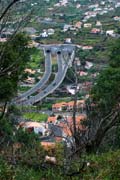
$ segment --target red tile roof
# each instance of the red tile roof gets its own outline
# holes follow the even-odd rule
[[[43,125],[40,123],[36,122],[32,122],[28,121],[30,122],[22,122],[18,125],[21,127],[27,127],[25,128],[34,127],[41,127]]]
[[[49,116],[47,122],[50,123],[55,123],[57,119],[57,117],[55,116]]]
[[[52,108],[59,108],[67,105],[67,103],[65,102],[62,102],[54,104],[53,103]]]

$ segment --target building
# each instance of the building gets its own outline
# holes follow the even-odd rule
[[[106,33],[107,36],[115,37],[115,35],[114,30],[107,30]]]
[[[75,106],[74,101],[69,101],[71,102],[65,102],[57,103],[52,105],[52,111],[55,112],[69,111],[73,111],[74,106],[74,104]],[[77,105],[77,110],[80,109],[83,111],[85,107],[85,101],[83,100],[77,100],[76,107]]]
[[[56,124],[57,121],[57,117],[55,116],[49,116],[47,122],[48,123]]]
[[[48,35],[53,35],[55,32],[55,30],[51,28],[47,30]]]
[[[74,25],[74,27],[80,29],[82,25],[82,22],[79,21],[75,23],[77,24]]]
[[[102,23],[99,21],[97,21],[96,24],[96,26],[102,26]]]
[[[99,34],[101,31],[101,29],[95,28],[94,27],[91,31],[92,34]]]
[[[36,71],[29,68],[27,68],[23,71],[30,74],[35,74],[36,72]]]
[[[71,38],[66,38],[65,41],[65,43],[72,43],[72,42]]]
[[[60,102],[62,103],[57,103],[52,105],[52,111],[55,112],[63,111],[65,108],[66,110],[67,104],[66,102]]]
[[[82,46],[82,50],[92,50],[94,48],[91,46]]]
[[[92,26],[92,24],[90,23],[84,23],[84,28],[91,28]]]
[[[113,19],[116,21],[120,21],[120,17],[119,16],[115,16]]]
[[[48,132],[48,127],[46,123],[42,123],[36,122],[26,121],[28,122],[21,122],[18,127],[21,128],[23,128],[29,132],[34,132],[35,134],[39,134],[43,136]]]

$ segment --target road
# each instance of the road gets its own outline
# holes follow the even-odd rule
[[[42,88],[46,83],[49,79],[52,72],[52,66],[51,62],[52,64],[51,59],[51,53],[50,52],[46,52],[45,55],[45,72],[41,80],[33,87],[29,90],[24,93],[18,97],[16,101],[18,101],[27,97],[31,95],[37,91],[38,90]]]
[[[74,53],[75,52],[71,53],[71,58],[69,57],[70,58],[69,61],[66,62],[68,63],[64,62],[62,53],[57,55],[58,71],[55,77],[55,78],[51,84],[45,89],[41,92],[37,94],[37,95],[30,98],[23,103],[27,105],[32,104],[34,104],[38,102],[47,96],[51,93],[57,88],[58,88],[64,79],[68,68],[70,63],[71,63],[72,60],[73,62]]]
[[[59,87],[60,83],[61,84],[65,77],[68,67],[71,66],[72,62],[74,58],[75,48],[75,46],[71,45],[42,45],[42,48],[41,46],[37,48],[44,49],[45,55],[45,73],[43,77],[40,82],[39,82],[32,88],[20,96],[19,97],[18,101],[15,102],[18,104],[27,105],[31,105],[36,103],[38,102],[54,91],[55,89]],[[51,54],[57,54],[58,71],[55,77],[55,78],[50,85],[49,85],[41,92],[34,96],[30,96],[35,92],[36,92],[43,87],[48,80],[51,74]]]

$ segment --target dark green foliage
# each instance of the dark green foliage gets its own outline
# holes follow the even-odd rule
[[[114,68],[120,68],[120,39],[118,39],[114,44],[114,45],[111,51],[110,60],[110,66]]]
[[[89,157],[88,161],[90,162],[90,166],[84,171],[83,179],[87,180],[91,179],[98,180],[119,180],[120,178],[120,170],[119,172],[120,167],[120,163],[119,159],[120,155],[120,151],[115,151],[117,152],[110,152],[97,156],[94,155]]]
[[[104,110],[104,107],[107,111],[107,109],[109,110],[113,108],[118,105],[119,100],[120,96],[120,54],[119,56],[120,48],[120,40],[117,40],[115,44],[113,45],[113,49],[112,47],[109,63],[110,61],[108,68],[107,68],[104,70],[103,71],[98,78],[98,79],[95,86],[93,88],[92,93],[94,94],[93,96],[95,101],[99,103]]]
[[[120,68],[115,68],[115,69],[110,67],[110,68],[107,69],[101,73],[97,81],[97,83],[93,89],[94,96],[94,100],[99,102],[99,103],[102,107],[106,109],[113,108],[118,102],[120,95]]]
[[[2,57],[0,60],[1,61],[0,68],[1,66],[0,73],[0,101],[3,102],[9,101],[11,98],[12,97],[16,95],[17,91],[17,84],[19,79],[23,77],[21,75],[24,69],[27,62],[28,62],[30,58],[30,54],[28,46],[28,42],[29,38],[26,35],[22,34],[18,34],[11,40],[13,41],[9,41],[3,44],[1,44],[1,46],[2,52],[1,50]]]

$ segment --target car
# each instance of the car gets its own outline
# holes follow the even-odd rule
[[[48,50],[46,50],[46,53],[50,53],[51,52],[48,48]]]
[[[55,86],[56,84],[56,82],[51,85]]]
[[[61,51],[58,51],[57,54],[61,54]]]

